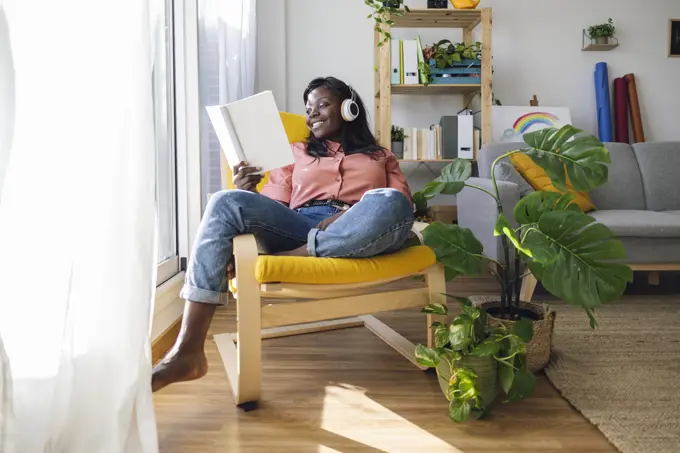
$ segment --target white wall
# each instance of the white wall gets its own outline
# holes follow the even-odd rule
[[[636,76],[647,140],[680,140],[680,59],[667,57],[669,18],[680,18],[680,0],[654,0],[645,2],[629,0],[482,0],[480,7],[493,7],[494,92],[505,105],[527,105],[535,93],[542,106],[569,106],[574,125],[592,133],[597,133],[593,72],[596,62],[607,61],[611,79],[633,72]],[[307,83],[315,76],[334,75],[353,85],[364,99],[371,117],[373,113],[373,23],[366,17],[370,9],[360,0],[285,0],[285,33],[282,37],[280,28],[264,30],[260,36],[272,42],[258,57],[258,61],[281,58],[280,43],[285,40],[285,71],[278,71],[278,76],[286,78],[284,83],[278,78],[269,86],[280,91],[285,84],[286,107],[291,112],[303,113],[302,94]],[[462,107],[460,96],[394,96],[392,105],[393,125],[424,127],[436,122],[441,115],[455,113]],[[581,52],[582,29],[591,24],[605,22],[610,16],[614,19],[621,46],[612,52]],[[394,37],[420,35],[425,43],[444,38],[463,40],[460,31],[433,29],[416,30],[402,29]],[[283,4],[283,0],[258,0],[258,25],[270,22],[269,15],[279,14],[276,8],[262,8],[262,4]],[[415,190],[433,175],[410,167],[405,169]],[[414,8],[426,8],[426,0],[407,0],[407,5]],[[261,71],[272,71],[271,65]]]

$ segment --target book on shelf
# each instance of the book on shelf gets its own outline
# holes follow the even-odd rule
[[[424,161],[434,161],[442,159],[442,127],[433,123],[429,128],[406,128],[406,137],[404,143],[404,155],[403,160]]]

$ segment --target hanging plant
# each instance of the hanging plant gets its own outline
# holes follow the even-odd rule
[[[391,39],[391,34],[385,29],[385,25],[392,26],[395,22],[390,18],[396,16],[403,16],[404,12],[410,12],[410,9],[404,4],[404,0],[389,0],[383,1],[369,0],[365,0],[365,4],[373,10],[366,18],[373,18],[375,22],[375,26],[374,29],[383,37],[378,44],[378,48]]]

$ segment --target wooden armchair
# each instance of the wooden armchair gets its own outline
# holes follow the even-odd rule
[[[234,238],[236,277],[230,284],[236,298],[237,332],[218,334],[214,337],[226,370],[236,404],[245,409],[251,409],[261,399],[262,339],[352,327],[365,326],[419,368],[415,358],[415,345],[371,315],[376,313],[424,306],[430,303],[446,304],[446,285],[444,271],[430,248],[422,245],[407,248],[397,253],[366,259],[347,259],[300,257],[259,256],[254,235],[245,235]],[[282,114],[290,142],[299,141],[302,133],[308,133],[303,117],[287,114]],[[421,287],[384,291],[385,284],[417,275],[425,276],[425,285]],[[223,159],[223,187],[233,188],[228,167]],[[264,298],[296,300],[292,302],[263,303]],[[435,316],[428,315],[425,330],[434,320]],[[428,328],[428,345],[432,347],[432,332]],[[413,229],[417,232],[422,223]]]

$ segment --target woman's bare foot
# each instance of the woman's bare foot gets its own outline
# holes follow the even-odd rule
[[[228,262],[226,271],[227,277],[230,280],[234,279],[236,275],[234,258],[232,255],[232,257],[229,262]]]
[[[205,342],[210,324],[217,305],[187,301],[185,304],[181,328],[175,344],[170,351],[154,368],[152,372],[152,391],[155,392],[172,383],[195,380],[205,376],[208,370],[208,363],[204,352]]]
[[[195,380],[204,377],[208,370],[208,364],[204,351],[193,353],[185,353],[173,350],[155,366],[152,372],[152,392],[155,392],[173,383]]]
[[[290,251],[280,252],[275,255],[279,256],[287,256],[308,257],[309,255],[307,245],[304,245],[296,249]]]

